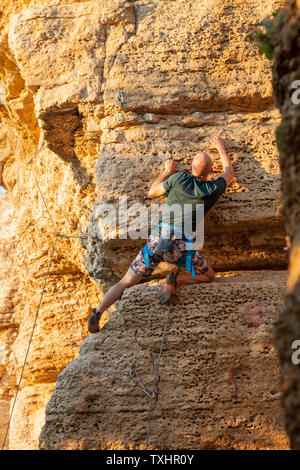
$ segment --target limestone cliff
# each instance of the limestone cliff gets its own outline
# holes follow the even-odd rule
[[[98,210],[101,203],[109,202],[117,206],[120,197],[126,195],[129,203],[144,202],[149,184],[166,158],[172,156],[182,169],[187,167],[198,148],[212,152],[208,144],[213,135],[222,133],[234,163],[236,178],[206,222],[204,253],[217,271],[275,270],[248,275],[242,272],[228,278],[221,276],[215,286],[195,287],[182,293],[173,310],[174,329],[165,350],[159,399],[155,412],[153,447],[281,448],[287,446],[279,407],[278,366],[273,348],[271,322],[259,331],[259,340],[250,341],[248,327],[239,323],[249,312],[236,307],[244,302],[250,309],[257,307],[256,299],[276,316],[285,276],[274,271],[286,269],[287,257],[283,218],[280,211],[280,171],[274,131],[280,122],[280,112],[274,107],[270,64],[246,38],[252,26],[287,3],[282,0],[253,1],[225,0],[196,1],[182,0],[22,1],[1,0],[0,37],[0,78],[5,89],[0,107],[1,185],[8,190],[1,204],[1,352],[0,399],[3,419],[0,424],[5,430],[10,402],[22,365],[56,233],[82,237],[58,239],[46,289],[10,429],[9,448],[36,448],[44,416],[44,408],[55,386],[58,374],[78,355],[80,345],[87,334],[86,321],[90,306],[98,303],[104,290],[123,274],[143,240],[117,240],[100,236]],[[41,445],[47,448],[95,448],[142,447],[144,440],[145,396],[131,384],[115,354],[131,354],[138,359],[144,380],[149,381],[151,351],[155,356],[161,328],[156,329],[158,287],[141,286],[129,291],[119,306],[119,314],[95,337],[86,339],[80,356],[65,369],[50,402]],[[66,405],[59,397],[66,382],[76,397],[72,415],[69,408],[57,418],[58,408]],[[183,425],[177,437],[168,436],[169,416],[180,406]],[[102,402],[114,383],[116,388],[111,403],[114,418],[110,420]],[[211,388],[217,379],[212,372],[213,365],[227,370],[213,396]],[[124,120],[118,120],[116,98],[124,90]],[[248,385],[257,372],[255,363],[266,358],[257,385]],[[105,343],[115,344],[119,338],[119,344],[112,356],[112,371]],[[176,349],[181,370],[175,378],[174,364],[168,365]],[[77,436],[72,430],[84,408],[85,418]],[[213,337],[214,321],[219,325],[219,354]],[[120,422],[130,415],[135,424],[120,430]],[[215,176],[222,170],[217,155],[213,153]],[[188,341],[189,320],[198,324]],[[36,177],[51,215],[50,219],[37,186]],[[168,393],[174,402],[164,415]],[[236,349],[229,354],[225,346],[234,341]],[[142,342],[131,341],[136,328]],[[254,403],[259,395],[262,400],[259,413]],[[201,302],[202,297],[212,318],[207,317]],[[128,409],[128,398],[132,393],[135,405]],[[122,325],[122,317],[128,318],[127,331]],[[98,415],[93,414],[86,410],[94,405]],[[158,278],[168,270],[168,266],[162,266]],[[92,357],[95,369],[87,372]],[[203,377],[198,384],[198,375],[203,366]],[[239,326],[236,332],[232,325],[235,318]],[[207,349],[212,362],[204,360]],[[188,423],[188,413],[192,411],[193,420]],[[145,308],[150,316],[142,319]],[[93,425],[97,432],[90,436]]]
[[[287,232],[291,239],[291,249],[288,285],[288,293],[285,308],[282,312],[277,326],[276,333],[282,368],[283,402],[286,417],[287,429],[292,449],[300,450],[300,414],[299,386],[300,380],[299,365],[290,359],[295,348],[295,343],[299,348],[300,330],[300,206],[299,194],[300,172],[299,168],[300,152],[300,139],[299,135],[300,117],[299,82],[300,76],[300,65],[299,54],[295,52],[298,48],[300,33],[300,1],[296,0],[292,4],[284,20],[275,24],[276,38],[274,46],[274,87],[276,98],[276,102],[282,113],[282,121],[277,133],[280,150],[280,162],[282,174],[283,211],[286,218]]]
[[[176,297],[172,306],[152,411],[149,448],[158,449],[283,449],[287,447],[280,404],[279,374],[276,353],[272,339],[272,330],[280,308],[280,292],[284,287],[285,275],[279,272],[271,274],[264,271],[258,273],[244,273],[240,275],[218,278],[216,283],[184,288]],[[46,410],[46,423],[42,432],[40,446],[46,449],[145,449],[147,441],[149,400],[137,382],[130,377],[130,368],[133,364],[141,382],[150,389],[159,351],[166,308],[159,305],[158,286],[143,286],[133,287],[122,297],[117,312],[103,328],[101,333],[87,337],[81,348],[80,355],[59,374],[57,385]],[[269,321],[257,328],[250,326],[251,316],[247,314],[258,301],[263,302],[270,315]]]

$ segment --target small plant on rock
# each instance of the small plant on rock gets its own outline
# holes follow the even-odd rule
[[[257,44],[259,48],[259,52],[261,55],[265,54],[268,59],[271,60],[273,59],[274,48],[275,46],[277,33],[279,25],[284,21],[286,12],[281,9],[279,12],[271,14],[273,18],[268,18],[255,25],[258,29],[254,30],[248,37],[249,41]],[[264,31],[261,29],[264,28]]]

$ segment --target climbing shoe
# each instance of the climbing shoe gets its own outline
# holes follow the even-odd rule
[[[176,281],[177,275],[172,272],[173,273],[168,274],[166,278],[166,284],[162,293],[160,297],[160,302],[161,304],[165,304],[169,302],[171,298],[175,293],[176,287]]]
[[[99,323],[102,314],[95,309],[93,309],[92,314],[89,318],[88,321],[88,331],[91,333],[96,333],[100,331]]]

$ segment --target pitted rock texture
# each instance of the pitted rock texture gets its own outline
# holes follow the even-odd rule
[[[281,295],[286,277],[283,272],[269,273],[264,271],[259,273],[247,273],[220,278],[213,284],[181,288],[171,308],[169,322],[156,387],[156,396],[153,407],[149,448],[156,449],[284,449],[288,447],[280,406],[279,370],[273,335],[273,327],[282,303]],[[128,289],[120,302],[118,310],[100,332],[87,338],[82,345],[79,357],[69,364],[59,376],[55,390],[46,409],[46,422],[42,432],[40,446],[46,449],[144,449],[146,441],[149,400],[140,387],[129,375],[129,366],[133,364],[140,379],[144,385],[151,388],[154,370],[160,347],[161,337],[167,307],[159,305],[159,287],[144,285]],[[256,328],[252,310],[257,307],[261,308],[260,323]]]
[[[180,169],[188,168],[193,154],[200,149],[210,151],[214,161],[214,177],[222,171],[217,156],[209,146],[209,139],[216,134],[222,134],[234,163],[236,178],[207,219],[204,253],[214,268],[221,271],[252,268],[285,269],[287,261],[286,245],[280,205],[280,173],[274,133],[281,118],[273,103],[270,63],[258,54],[256,46],[246,41],[250,27],[285,4],[284,0],[269,0],[265,2],[217,0],[195,2],[191,0],[104,0],[100,1],[47,0],[0,0],[0,184],[7,189],[0,215],[2,221],[0,252],[1,273],[0,314],[1,362],[0,403],[1,409],[0,434],[5,431],[10,404],[21,369],[49,262],[56,233],[84,237],[80,240],[63,238],[58,240],[25,371],[7,445],[12,449],[37,449],[38,430],[43,420],[43,408],[54,387],[58,373],[78,354],[80,345],[87,334],[86,323],[90,307],[98,304],[105,290],[125,273],[131,260],[144,242],[140,240],[114,240],[100,233],[98,211],[101,203],[110,202],[117,208],[120,196],[128,196],[128,204],[145,201],[148,188],[166,158],[174,157]],[[120,90],[124,91],[124,122],[118,121],[116,98]],[[39,183],[54,224],[50,219],[36,184],[35,177]],[[160,279],[171,267],[163,265],[156,275]],[[26,436],[20,423],[28,423]],[[260,283],[256,283],[256,293],[260,296]]]
[[[7,425],[9,417],[9,406],[15,390],[15,380],[14,367],[12,367],[12,346],[17,334],[17,325],[13,322],[14,309],[17,302],[18,280],[17,272],[13,258],[9,255],[15,251],[18,238],[16,218],[16,212],[13,206],[7,197],[5,198],[0,198],[0,263],[1,267],[0,274],[0,442],[2,443],[6,432],[5,427]]]
[[[80,186],[71,167],[47,147],[34,107],[32,94],[16,66],[15,58],[8,45],[8,17],[26,6],[20,2],[1,2],[1,10],[5,11],[0,20],[0,77],[1,81],[0,126],[0,184],[8,190],[6,196],[1,198],[0,269],[0,339],[1,343],[0,364],[0,402],[1,410],[0,431],[1,447],[9,417],[11,401],[16,391],[16,383],[20,374],[45,278],[56,232],[73,236],[83,236],[89,219],[94,199],[94,186],[92,182],[86,187]],[[57,375],[77,354],[80,346],[87,333],[86,322],[91,305],[97,304],[101,298],[101,292],[97,284],[88,276],[83,259],[84,251],[79,240],[62,238],[58,241],[25,370],[6,446],[12,449],[36,449],[38,437],[44,414],[44,406],[53,390]],[[77,155],[89,174],[92,175],[98,152],[96,142],[87,142],[81,135],[76,142]],[[31,387],[29,397],[34,397],[32,405],[24,406],[23,388]],[[55,225],[51,223],[36,184],[36,176]],[[24,422],[28,423],[26,437],[23,426]],[[32,164],[27,164],[33,156]]]
[[[300,330],[300,198],[299,194],[300,174],[300,111],[299,94],[300,62],[299,55],[297,51],[300,39],[300,0],[293,1],[289,10],[282,20],[277,20],[275,30],[275,38],[273,83],[277,104],[282,113],[282,121],[277,133],[280,152],[280,162],[282,173],[283,210],[286,220],[287,232],[291,240],[288,291],[285,307],[280,317],[277,328],[277,341],[282,369],[283,404],[286,417],[288,435],[290,440],[291,448],[295,450],[300,450],[300,397],[299,392],[300,376],[299,365],[292,361],[292,354],[299,348]]]
[[[32,386],[24,386],[20,392],[12,418],[10,433],[10,448],[17,450],[26,450],[35,448],[39,438],[40,432],[45,420],[45,408],[53,391],[55,385],[53,382],[48,384],[40,384]]]
[[[286,262],[283,220],[280,214],[279,170],[274,131],[280,117],[273,105],[270,65],[247,40],[251,25],[281,6],[286,2],[270,1],[263,7],[255,2],[225,2],[217,0],[195,4],[193,0],[127,2],[123,0],[111,1],[39,5],[24,10],[10,19],[9,43],[28,87],[33,95],[34,109],[48,147],[69,164],[79,185],[85,188],[92,176],[86,161],[76,154],[79,146],[99,142],[100,150],[96,168],[96,201],[88,232],[87,265],[89,273],[107,285],[126,272],[133,250],[141,248],[142,242],[138,240],[128,249],[127,241],[120,240],[117,245],[111,235],[99,234],[98,208],[104,202],[113,203],[117,209],[120,196],[128,196],[128,203],[147,202],[146,195],[150,183],[167,157],[175,158],[180,169],[188,168],[193,155],[200,149],[211,151],[208,142],[213,135],[222,132],[235,165],[236,178],[221,203],[207,219],[205,252],[216,269],[283,268]],[[124,123],[115,118],[118,107],[116,99],[120,90],[124,91]],[[214,177],[220,173],[221,165],[213,151]],[[188,31],[183,24],[189,24]]]

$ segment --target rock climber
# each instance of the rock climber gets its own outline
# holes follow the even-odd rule
[[[123,278],[109,289],[98,308],[94,310],[88,321],[88,329],[91,334],[99,331],[101,317],[105,311],[121,297],[125,289],[138,284],[141,280],[150,277],[161,260],[178,266],[186,265],[186,272],[171,273],[167,276],[166,281],[160,300],[161,304],[167,303],[174,294],[177,287],[184,285],[213,282],[215,278],[214,271],[205,258],[199,251],[188,251],[187,238],[176,236],[176,230],[170,225],[168,237],[160,237],[162,228],[150,235],[145,246],[140,251]],[[164,172],[153,182],[148,194],[149,198],[155,198],[168,194],[165,207],[175,204],[190,204],[193,208],[195,203],[204,205],[204,215],[209,211],[225,191],[227,186],[234,176],[233,166],[227,153],[223,139],[215,136],[210,143],[218,150],[223,168],[223,173],[216,180],[207,180],[212,168],[212,161],[208,154],[202,151],[195,155],[192,161],[190,172],[178,172],[174,160],[166,160]],[[160,223],[160,227],[166,224]]]

